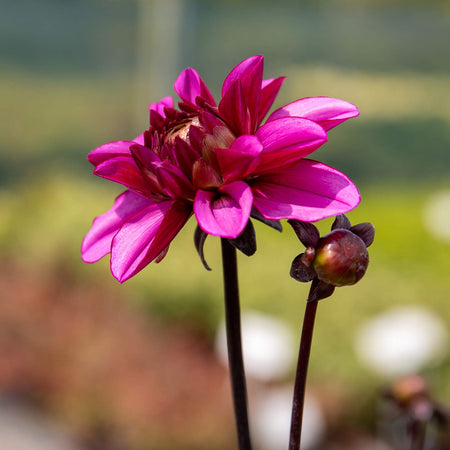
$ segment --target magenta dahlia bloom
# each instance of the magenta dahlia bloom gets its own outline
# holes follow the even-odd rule
[[[204,233],[232,239],[238,237],[248,224],[251,215],[270,220],[293,219],[309,222],[344,213],[354,208],[361,200],[356,187],[344,174],[321,163],[304,158],[327,141],[327,130],[358,114],[357,107],[345,101],[324,97],[300,99],[277,110],[261,125],[285,78],[263,79],[263,56],[254,56],[238,64],[225,79],[222,89],[222,98],[218,105],[197,72],[191,68],[184,70],[175,82],[174,89],[181,99],[176,110],[170,96],[150,105],[150,128],[133,141],[117,141],[100,146],[89,154],[88,159],[95,167],[94,174],[124,185],[127,190],[118,197],[110,210],[96,218],[82,245],[82,257],[85,262],[94,262],[111,253],[111,272],[121,283],[133,276],[153,260],[159,261],[164,257],[172,240],[193,213]]]

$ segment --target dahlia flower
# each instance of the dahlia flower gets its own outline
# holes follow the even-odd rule
[[[353,183],[342,173],[317,161],[303,159],[327,141],[327,131],[347,119],[358,115],[357,107],[347,102],[327,97],[303,98],[278,109],[262,124],[285,78],[263,79],[263,56],[254,56],[241,62],[226,77],[222,87],[222,97],[218,105],[206,85],[193,68],[184,69],[175,82],[174,89],[181,99],[176,109],[170,96],[150,105],[150,128],[133,141],[119,141],[105,144],[93,150],[87,158],[95,166],[94,174],[124,185],[127,191],[118,196],[112,208],[104,214],[96,218],[82,245],[82,257],[85,262],[95,262],[110,252],[111,272],[121,282],[127,280],[153,261],[160,261],[167,252],[169,244],[193,213],[203,233],[231,239],[237,238],[247,226],[251,215],[266,220],[294,219],[310,222],[349,211],[359,203],[359,194]]]

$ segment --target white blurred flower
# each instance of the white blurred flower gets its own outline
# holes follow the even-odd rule
[[[450,191],[446,190],[447,191],[439,191],[433,194],[426,204],[423,218],[426,229],[433,237],[447,241],[450,241]]]
[[[248,311],[243,313],[241,318],[242,326],[242,335],[243,355],[245,368],[247,375],[261,381],[265,382],[282,379],[289,374],[294,362],[296,350],[296,342],[288,326],[282,321],[271,316],[257,312],[252,312]],[[215,345],[217,353],[222,363],[226,366],[228,365],[227,346],[225,323],[223,322],[219,327],[216,337]]]
[[[0,448],[6,450],[80,450],[80,447],[76,446],[69,436],[65,431],[47,420],[36,411],[12,400],[0,398]]]
[[[356,335],[355,345],[357,354],[362,362],[379,374],[387,376],[400,376],[416,372],[430,364],[435,363],[441,359],[447,349],[448,335],[445,325],[439,317],[424,308],[414,307],[398,307],[383,313],[371,319],[362,325]]]
[[[254,406],[250,411],[250,419],[257,448],[264,450],[279,450],[284,448],[288,448],[290,431],[290,426],[293,392],[293,385],[288,387],[274,388],[268,389],[261,392],[261,396],[257,399]],[[307,393],[306,395],[303,419],[301,443],[301,449],[306,450],[315,446],[323,439],[325,431],[325,420],[319,405],[311,393]]]

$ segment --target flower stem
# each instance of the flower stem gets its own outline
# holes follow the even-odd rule
[[[240,310],[236,250],[226,239],[221,238],[223,267],[225,310],[229,366],[233,399],[238,440],[239,450],[251,450],[251,444],[248,419],[247,404],[247,395],[245,375],[242,351]]]
[[[307,301],[303,323],[302,335],[301,336],[299,354],[294,388],[293,403],[291,421],[291,425],[289,446],[289,450],[299,450],[301,437],[305,392],[307,374],[311,347],[313,332],[318,301]]]
[[[422,450],[424,449],[426,430],[426,422],[416,419],[411,422],[411,450]]]

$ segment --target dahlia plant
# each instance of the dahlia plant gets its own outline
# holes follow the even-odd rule
[[[227,76],[222,87],[222,97],[218,105],[197,72],[191,68],[184,70],[175,82],[174,89],[181,99],[176,110],[170,96],[150,105],[150,128],[133,141],[118,141],[105,144],[93,150],[87,158],[95,166],[94,174],[121,184],[126,188],[108,212],[96,218],[82,245],[82,257],[85,262],[95,262],[110,253],[112,275],[121,282],[130,278],[154,260],[159,261],[166,255],[170,243],[193,213],[199,226],[205,233],[226,238],[237,238],[244,230],[252,214],[269,220],[294,219],[309,222],[344,213],[354,208],[361,201],[356,187],[344,174],[324,164],[305,158],[327,141],[327,131],[345,120],[358,115],[357,107],[345,101],[324,97],[300,99],[277,110],[261,125],[281,86],[283,78],[263,79],[263,56],[254,56],[238,64]]]
[[[90,264],[110,253],[111,273],[120,282],[126,281],[153,261],[158,262],[164,258],[173,239],[191,216],[195,216],[198,226],[195,236],[195,243],[204,265],[208,268],[203,256],[203,243],[208,235],[221,237],[223,265],[225,308],[229,361],[239,449],[251,449],[247,412],[247,399],[241,341],[236,248],[250,256],[257,248],[250,217],[278,229],[280,218],[307,223],[348,212],[359,204],[360,198],[357,188],[346,175],[322,163],[305,158],[327,141],[327,131],[359,113],[355,106],[345,101],[326,97],[302,98],[277,109],[264,121],[285,78],[263,79],[263,56],[254,56],[239,63],[225,78],[220,101],[216,102],[206,85],[193,68],[185,69],[175,81],[174,90],[181,99],[176,108],[171,96],[149,105],[150,121],[149,129],[132,141],[123,140],[105,144],[93,150],[87,158],[95,166],[94,174],[123,185],[126,189],[117,199],[110,210],[95,219],[82,244],[82,259]],[[314,286],[326,284],[318,279],[320,270],[317,264],[314,272],[307,267],[301,269],[308,272]],[[294,400],[294,413],[298,416],[298,402],[304,399],[296,396]],[[299,433],[289,448],[296,449],[300,444]]]
[[[330,297],[337,286],[346,286],[355,284],[363,277],[368,267],[369,259],[367,249],[373,242],[375,234],[375,229],[373,225],[367,222],[352,226],[348,218],[344,215],[338,215],[331,226],[331,232],[321,238],[318,230],[313,224],[294,220],[288,220],[299,240],[306,246],[305,252],[298,255],[292,263],[290,273],[291,277],[300,282],[312,282],[307,300],[304,316],[293,396],[289,450],[298,450],[300,446],[305,391],[307,374],[318,301]]]

